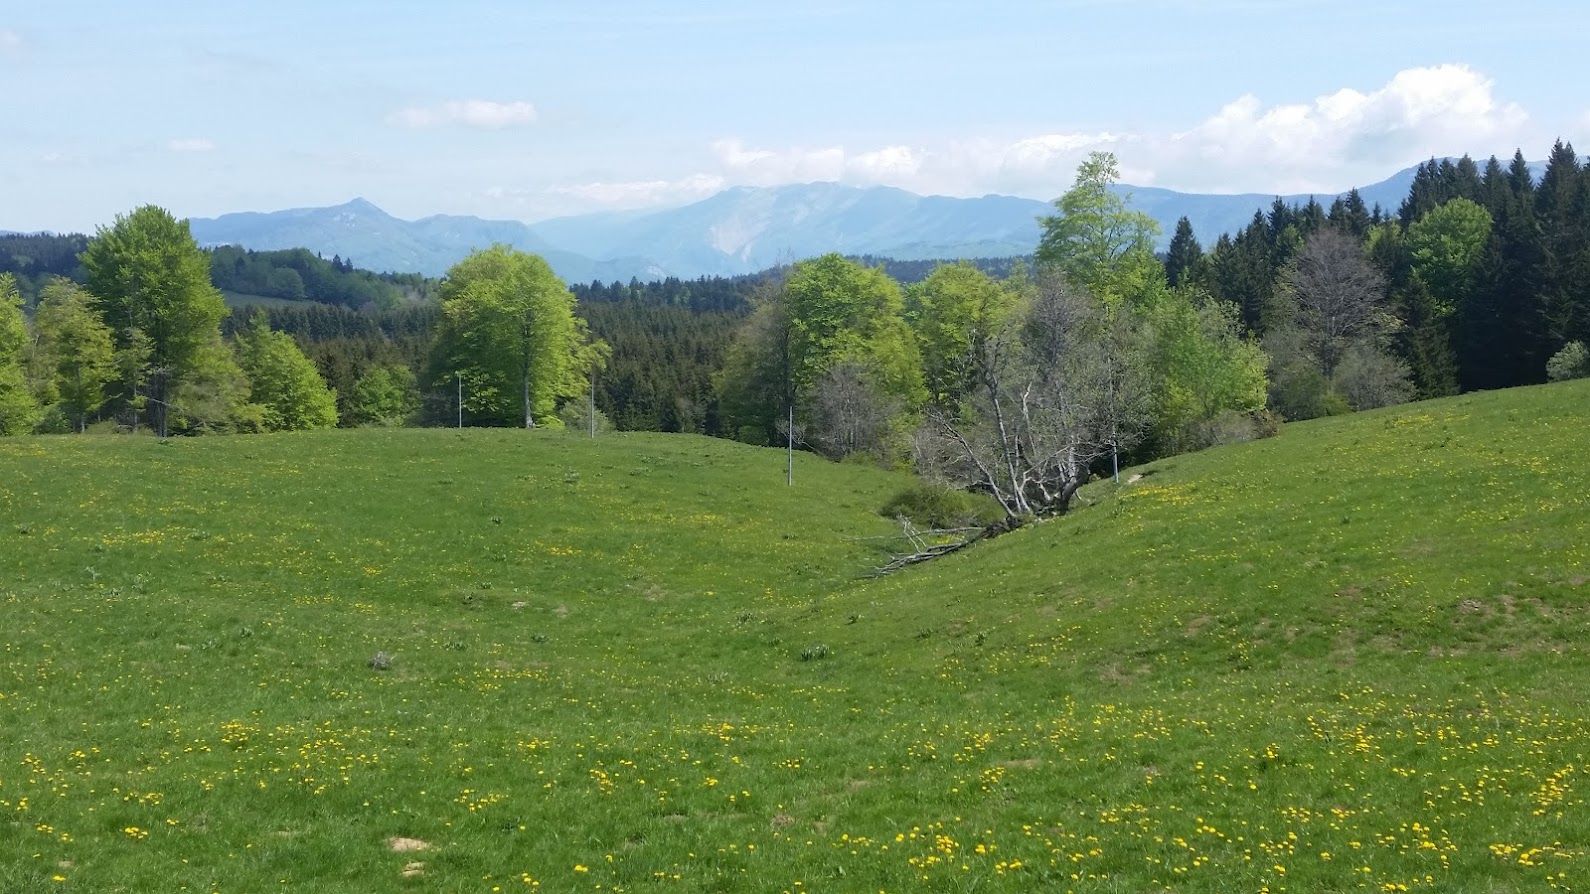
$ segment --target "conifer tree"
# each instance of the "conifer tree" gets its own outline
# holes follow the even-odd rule
[[[1203,260],[1203,250],[1195,236],[1189,219],[1184,215],[1178,221],[1166,255],[1165,266],[1167,283],[1172,289],[1181,284],[1185,278],[1197,279],[1198,269]]]

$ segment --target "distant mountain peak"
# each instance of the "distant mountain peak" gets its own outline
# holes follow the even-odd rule
[[[377,216],[388,218],[392,216],[370,201],[362,197],[356,197],[341,205],[335,206],[329,210],[343,212]]]

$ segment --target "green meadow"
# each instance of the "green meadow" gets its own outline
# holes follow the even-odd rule
[[[27,437],[0,442],[0,891],[1094,892],[1567,891],[1590,889],[1590,661],[1590,449],[1590,381],[1453,398],[1289,426],[1277,438],[1160,461],[1084,488],[1076,511],[884,579],[870,578],[899,527],[876,512],[908,476],[801,455],[787,489],[783,453],[690,436],[465,430],[351,430],[217,438]]]

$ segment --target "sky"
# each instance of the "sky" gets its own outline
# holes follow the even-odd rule
[[[583,3],[371,0],[53,2],[0,4],[0,229],[89,231],[140,205],[156,203],[183,217],[330,205],[361,196],[405,219],[441,213],[519,220],[685,204],[729,187],[827,181],[966,197],[994,193],[1053,199],[1071,184],[1078,161],[1096,149],[1116,153],[1125,182],[1199,192],[1326,193],[1370,183],[1434,155],[1545,155],[1558,137],[1590,148],[1590,97],[1573,71],[1590,27],[1590,5],[1564,0],[1405,2],[1374,0],[1052,0],[1048,2],[786,2],[587,0]]]

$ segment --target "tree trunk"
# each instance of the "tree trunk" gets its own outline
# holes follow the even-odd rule
[[[523,392],[524,428],[530,429],[535,427],[531,406],[530,393],[530,378],[527,364],[522,380]]]

